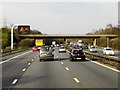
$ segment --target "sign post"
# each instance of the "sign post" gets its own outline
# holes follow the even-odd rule
[[[16,24],[12,26],[11,31],[11,50],[13,50],[13,30],[15,26],[18,26],[18,33],[21,34],[29,34],[30,32],[30,24]]]

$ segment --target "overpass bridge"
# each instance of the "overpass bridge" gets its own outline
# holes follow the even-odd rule
[[[29,38],[38,39],[42,39],[53,38],[51,39],[63,38],[66,45],[67,41],[67,39],[74,38],[80,39],[83,38],[92,38],[93,40],[93,44],[95,47],[96,43],[96,39],[98,38],[105,37],[107,38],[107,46],[109,46],[109,39],[116,38],[119,36],[115,35],[87,35],[73,34],[47,34],[43,35],[37,34],[38,35],[34,34],[29,34],[25,35],[18,35],[22,38]]]

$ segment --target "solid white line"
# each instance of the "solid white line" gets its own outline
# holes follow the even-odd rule
[[[21,56],[31,52],[33,51],[28,51],[30,52],[26,52],[24,53],[11,58],[1,62],[0,63],[1,64],[5,63],[11,60]]]
[[[29,66],[31,63],[28,63]]]
[[[16,82],[18,81],[18,79],[14,79],[14,81],[12,83],[13,85],[17,83]]]
[[[89,58],[85,58],[91,62],[101,66],[111,70],[116,72],[120,73],[120,71],[118,70],[107,66],[98,62],[90,60]]]
[[[73,79],[78,83],[81,82],[76,78]]]
[[[69,70],[69,68],[67,67],[64,69]]]
[[[25,67],[22,71],[24,71],[22,72],[26,71],[26,69]]]
[[[92,62],[96,64],[104,67],[109,69],[113,71],[119,72],[120,74],[120,71],[116,69],[109,67],[100,63],[93,61],[90,60],[90,62]]]
[[[60,63],[63,64],[63,62]]]

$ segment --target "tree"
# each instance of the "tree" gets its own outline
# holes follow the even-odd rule
[[[21,40],[18,45],[20,46],[18,47],[25,48],[32,47],[34,43],[34,41],[35,40],[31,39],[26,38],[26,39]]]
[[[10,45],[10,29],[8,28],[1,28],[0,31],[3,31],[1,32],[2,36],[1,34],[2,42],[1,41],[2,44],[2,49],[4,49],[8,46]]]

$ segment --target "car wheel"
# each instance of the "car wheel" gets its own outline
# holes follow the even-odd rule
[[[40,63],[42,60],[43,59],[39,59]]]

